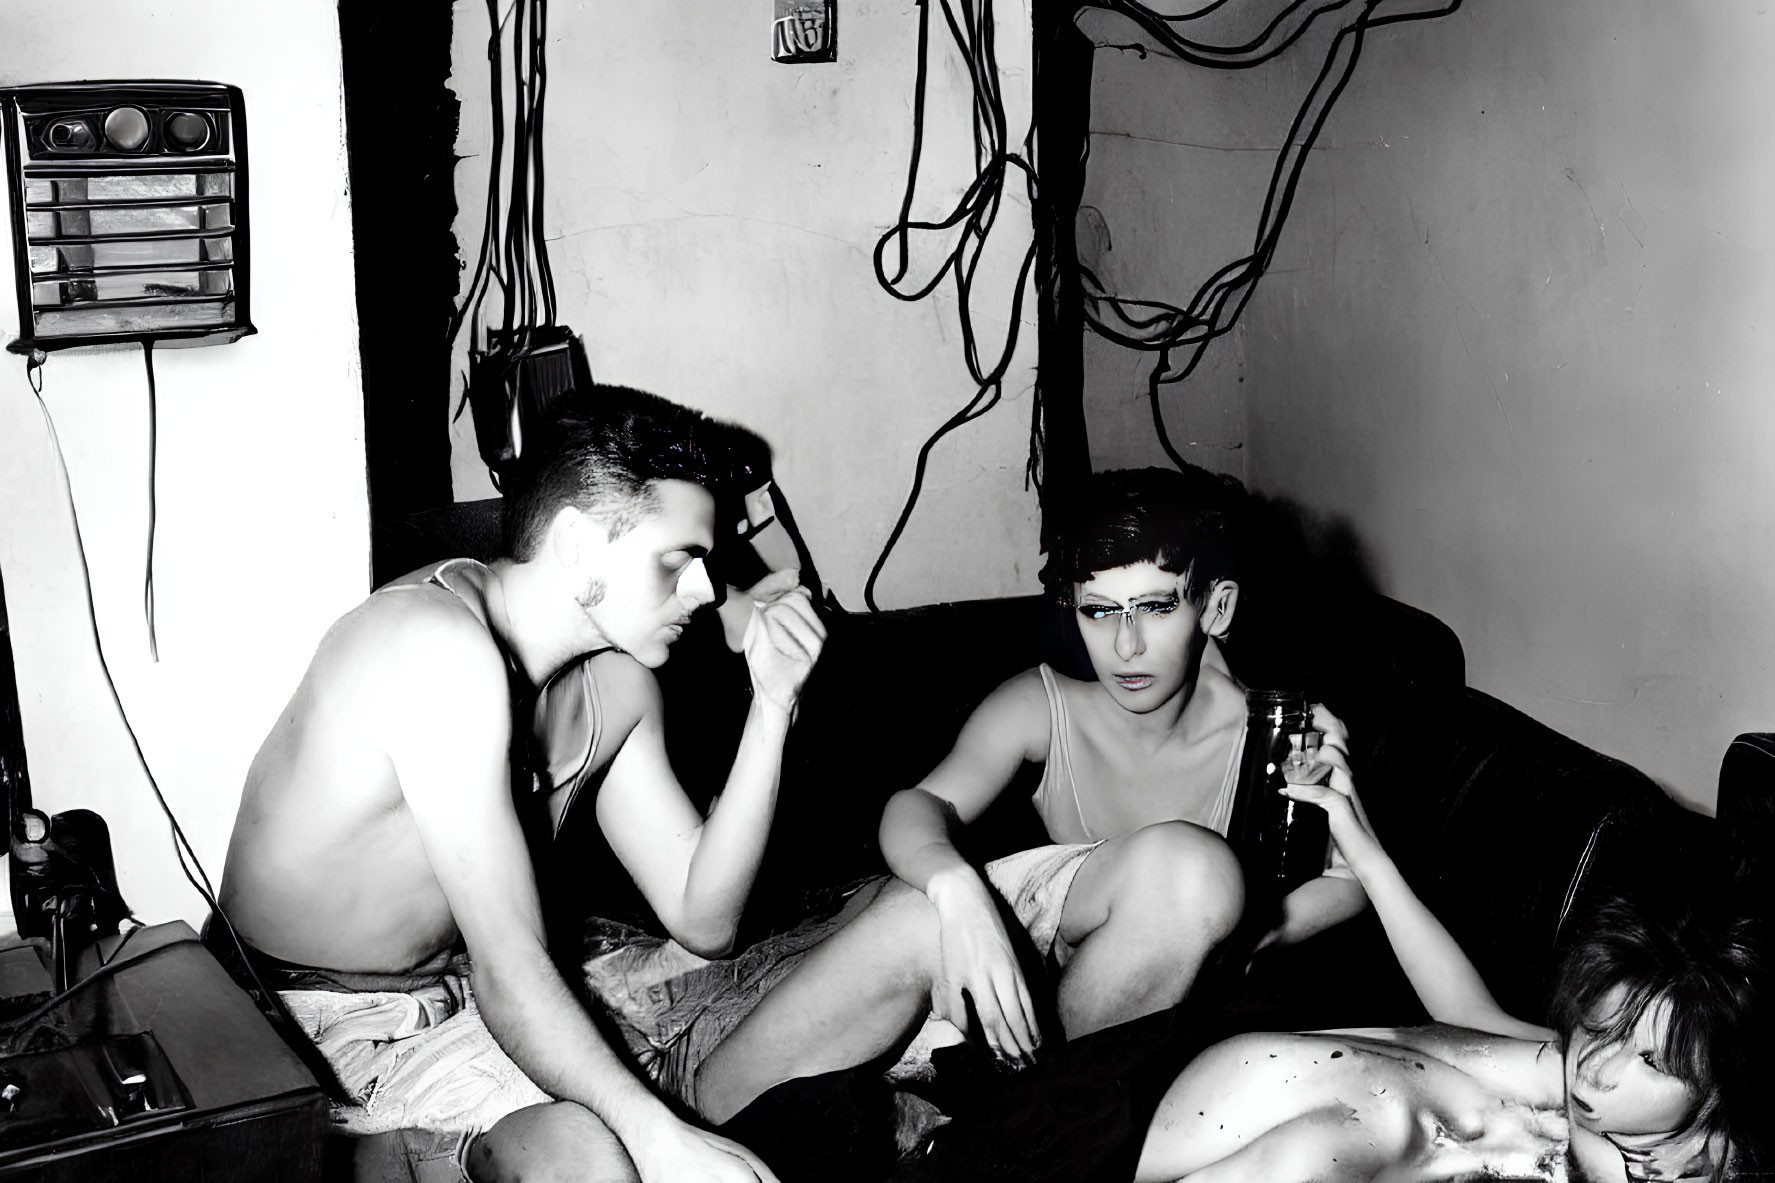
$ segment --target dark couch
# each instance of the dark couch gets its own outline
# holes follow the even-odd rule
[[[1775,841],[1775,748],[1764,735],[1735,740],[1722,769],[1717,822],[1678,804],[1650,778],[1465,685],[1464,654],[1454,632],[1428,614],[1364,589],[1342,571],[1296,580],[1291,594],[1248,582],[1226,651],[1234,672],[1248,687],[1299,687],[1349,723],[1358,788],[1379,836],[1413,886],[1469,953],[1505,1009],[1530,1018],[1542,1014],[1562,923],[1586,896],[1624,886],[1654,891],[1691,867],[1730,863],[1761,885],[1769,876],[1760,853]],[[829,643],[806,689],[785,758],[777,824],[741,938],[792,924],[811,893],[882,870],[875,829],[887,795],[916,782],[943,757],[970,711],[997,683],[1043,659],[1078,676],[1091,676],[1071,616],[1036,596],[861,613],[828,611]],[[1291,950],[1265,953],[1228,1004],[1227,1023],[1249,1029],[1405,1023],[1422,1014],[1371,913]],[[721,786],[743,721],[748,686],[743,661],[725,649],[712,614],[703,613],[661,671],[670,755],[691,795],[707,801]],[[556,843],[556,915],[597,912],[646,921],[646,907],[608,853],[583,802]],[[497,544],[497,502],[479,502],[422,515],[404,527],[403,569],[454,552],[489,558]],[[983,860],[1045,839],[1026,800],[1040,770],[1032,767],[974,829],[971,854]]]
[[[1628,887],[1656,895],[1700,868],[1731,868],[1747,901],[1771,884],[1766,850],[1775,838],[1775,735],[1739,736],[1722,765],[1717,821],[1680,806],[1644,774],[1556,732],[1466,683],[1463,651],[1452,630],[1425,613],[1338,579],[1301,581],[1313,594],[1265,598],[1261,583],[1248,583],[1226,654],[1247,686],[1301,688],[1349,723],[1357,783],[1378,834],[1415,888],[1466,949],[1506,1010],[1526,1018],[1543,1017],[1561,927],[1593,896]],[[1036,596],[927,606],[872,614],[828,611],[829,644],[806,689],[785,756],[778,819],[740,940],[793,924],[821,891],[883,870],[875,833],[884,799],[919,780],[944,755],[972,708],[1001,680],[1042,660],[1089,677],[1072,617]],[[1293,949],[1265,952],[1247,976],[1223,967],[1219,988],[1178,1016],[1156,1016],[1047,1055],[1042,1070],[1011,1083],[967,1080],[949,1095],[991,1098],[950,1127],[947,1150],[896,1172],[895,1180],[1014,1178],[1126,1179],[1153,1099],[1188,1056],[1208,1039],[1240,1030],[1410,1024],[1424,1017],[1371,912]],[[743,660],[725,650],[713,616],[703,614],[660,670],[671,759],[692,797],[708,801],[724,780],[744,718],[748,683]],[[770,1093],[729,1132],[769,1157],[785,1179],[863,1178],[854,1152],[868,1119],[846,1083]],[[583,800],[546,857],[545,888],[558,921],[593,913],[649,922],[648,909],[613,858]],[[475,503],[414,520],[384,577],[452,553],[488,558],[497,544],[496,503]],[[970,855],[981,860],[1045,840],[1027,800],[1040,770],[1031,766],[970,833]],[[809,1148],[808,1131],[825,1128],[831,1154]]]
[[[1577,743],[1465,683],[1459,641],[1439,620],[1385,597],[1358,593],[1324,613],[1343,627],[1294,643],[1278,622],[1241,608],[1227,660],[1246,685],[1300,687],[1339,713],[1350,726],[1358,787],[1379,836],[1414,887],[1466,948],[1505,1009],[1530,1017],[1542,1014],[1561,923],[1586,895],[1619,886],[1644,886],[1681,866],[1723,858],[1721,825],[1676,803],[1643,773]],[[1004,678],[1043,659],[1083,674],[1088,670],[1068,616],[1032,597],[831,616],[828,647],[806,690],[787,754],[772,850],[747,919],[753,933],[791,923],[806,891],[882,870],[875,827],[886,796],[915,782],[942,757],[973,706]],[[1276,1029],[1410,1022],[1421,1013],[1371,914],[1293,949],[1264,955],[1229,1006],[1235,1027]],[[718,789],[744,707],[745,671],[710,628],[688,637],[663,670],[669,744],[682,779],[700,796]],[[975,829],[972,855],[983,859],[1044,840],[1026,797],[1040,770],[1032,767]],[[1721,812],[1757,816],[1766,835],[1775,794],[1733,777]],[[583,830],[562,835],[569,846],[586,840]],[[1749,822],[1737,835],[1749,851]]]

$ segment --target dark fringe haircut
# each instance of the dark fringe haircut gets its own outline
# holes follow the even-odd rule
[[[532,558],[550,523],[564,506],[575,505],[606,525],[613,541],[660,508],[654,483],[665,480],[683,480],[703,486],[716,497],[719,519],[724,522],[742,496],[769,476],[770,450],[761,438],[737,425],[721,422],[659,396],[624,386],[596,385],[560,396],[502,479],[502,552],[520,562]]]
[[[1040,577],[1052,596],[1070,607],[1074,584],[1085,582],[1101,572],[1150,560],[1164,571],[1184,576],[1184,596],[1199,609],[1216,582],[1235,577],[1236,526],[1244,505],[1246,491],[1238,480],[1191,465],[1188,470],[1153,468],[1105,471],[1092,474],[1071,505],[1063,507]]]
[[[1688,1129],[1725,1137],[1726,1152],[1712,1173],[1714,1181],[1727,1179],[1748,1165],[1733,1151],[1751,1151],[1745,1137],[1766,1117],[1755,1097],[1757,1074],[1767,1070],[1767,1025],[1756,1012],[1767,969],[1757,923],[1705,897],[1651,903],[1618,897],[1602,900],[1573,926],[1560,961],[1549,1010],[1553,1026],[1565,1041],[1582,1026],[1593,1036],[1585,1058],[1626,1040],[1649,1007],[1666,1004],[1669,1024],[1658,1053],[1663,1070],[1688,1085],[1700,1099]],[[1611,1019],[1591,1025],[1590,1014],[1617,984],[1626,988],[1626,1001]]]

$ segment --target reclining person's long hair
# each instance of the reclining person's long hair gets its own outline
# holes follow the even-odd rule
[[[1662,1006],[1668,1023],[1660,1052],[1661,1069],[1687,1084],[1699,1101],[1685,1134],[1704,1133],[1715,1155],[1710,1176],[1714,1181],[1747,1177],[1770,1166],[1762,1127],[1768,1122],[1769,1068],[1770,1022],[1759,1010],[1766,1005],[1768,967],[1759,922],[1731,909],[1720,892],[1696,890],[1673,897],[1605,898],[1570,926],[1549,1007],[1552,1026],[1566,1039],[1583,1024],[1592,1022],[1597,1005],[1617,986],[1624,987],[1625,999],[1618,1011],[1596,1028],[1587,1056],[1626,1040],[1647,1010]]]

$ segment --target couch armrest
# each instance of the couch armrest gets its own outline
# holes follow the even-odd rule
[[[1751,898],[1768,898],[1754,894],[1754,889],[1775,886],[1775,861],[1768,852],[1775,846],[1775,733],[1745,733],[1733,739],[1722,761],[1716,814],[1726,843],[1726,857],[1734,877]]]

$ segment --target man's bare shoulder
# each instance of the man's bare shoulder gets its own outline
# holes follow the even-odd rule
[[[469,607],[449,591],[424,584],[377,592],[340,618],[323,638],[309,672],[310,689],[360,700],[376,719],[430,712],[452,717],[472,716],[499,702],[506,709],[494,712],[509,726],[509,687],[504,659],[489,630]]]
[[[371,595],[335,622],[322,646],[361,649],[365,658],[410,659],[441,647],[448,657],[459,659],[483,655],[499,658],[498,648],[484,622],[456,594],[433,585],[417,584],[385,588]]]
[[[628,654],[615,650],[605,650],[587,659],[587,668],[596,686],[601,717],[601,733],[616,745],[645,718],[658,719],[663,711],[663,700],[657,679],[653,672]]]

